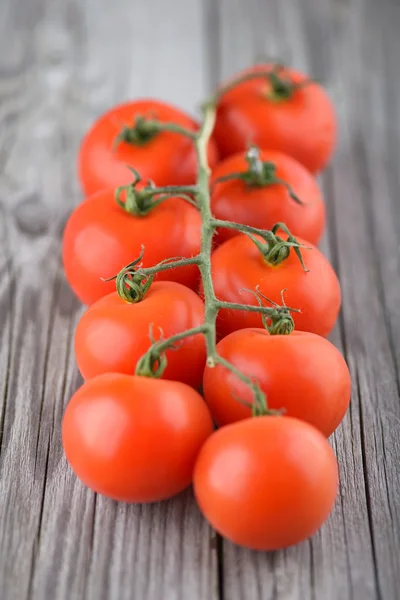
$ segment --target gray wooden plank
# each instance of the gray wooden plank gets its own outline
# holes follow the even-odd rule
[[[341,141],[334,163],[323,179],[329,212],[329,230],[324,246],[340,276],[343,292],[343,312],[332,340],[345,352],[353,377],[352,404],[348,415],[332,441],[339,459],[341,480],[339,500],[329,521],[313,539],[295,548],[272,554],[249,552],[224,542],[223,579],[226,597],[233,600],[245,597],[250,600],[316,598],[339,599],[397,598],[399,586],[399,499],[400,486],[398,466],[400,455],[398,428],[400,407],[398,382],[399,338],[399,263],[398,240],[399,208],[398,149],[400,100],[396,66],[400,50],[396,32],[400,21],[399,6],[388,0],[378,5],[369,1],[337,2],[333,0],[275,3],[251,1],[245,4],[224,0],[221,10],[221,75],[225,76],[246,65],[257,53],[281,58],[323,80],[334,100],[339,112]],[[240,53],[234,48],[240,36]]]
[[[398,369],[400,354],[398,219],[399,215],[399,100],[397,74],[399,7],[394,0],[375,5],[372,0],[277,2],[227,0],[207,3],[204,16],[200,0],[169,4],[153,0],[144,5],[88,0],[84,3],[43,0],[2,2],[0,8],[0,122],[2,133],[0,144],[0,373],[0,550],[0,576],[4,600],[15,598],[215,598],[217,594],[217,564],[215,546],[210,547],[210,531],[194,507],[190,492],[168,503],[151,507],[127,507],[96,497],[81,486],[68,471],[60,448],[59,429],[64,404],[79,383],[70,344],[79,309],[63,281],[59,261],[60,234],[67,211],[80,199],[75,179],[74,156],[80,136],[93,117],[113,102],[135,95],[157,95],[192,110],[216,79],[248,64],[259,54],[286,59],[324,80],[338,107],[341,124],[341,144],[332,169],[323,177],[331,219],[325,247],[341,277],[344,299],[343,314],[333,340],[345,351],[353,376],[354,390],[350,413],[332,441],[340,459],[341,485],[339,501],[330,521],[312,541],[284,552],[269,554],[247,552],[224,542],[222,590],[225,598],[253,600],[261,598],[396,598],[399,584],[399,396]]]
[[[199,23],[203,17],[200,0],[176,1],[176,13],[160,0],[142,2],[53,0],[10,0],[0,4],[0,125],[2,132],[0,143],[0,370],[0,576],[3,600],[22,600],[26,598],[116,600],[132,599],[165,600],[216,598],[217,592],[217,564],[214,536],[196,508],[190,492],[160,505],[137,507],[123,505],[97,497],[82,486],[67,467],[60,444],[60,425],[64,406],[80,382],[74,360],[71,341],[81,310],[64,281],[60,264],[60,238],[66,215],[80,199],[75,170],[75,155],[81,135],[95,116],[113,103],[132,96],[157,96],[192,109],[205,93],[207,75],[202,29],[187,29],[187,22]]]

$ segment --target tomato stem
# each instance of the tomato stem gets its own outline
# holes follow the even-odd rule
[[[250,187],[267,187],[271,185],[281,185],[285,187],[290,197],[298,204],[303,205],[302,201],[295,193],[290,185],[285,181],[277,177],[276,172],[276,165],[270,161],[262,161],[260,158],[260,149],[256,146],[251,146],[246,152],[245,156],[248,166],[247,170],[240,172],[234,172],[218,178],[213,182],[212,189],[219,183],[225,182],[231,180],[240,180]]]
[[[183,186],[177,185],[175,186],[166,186],[154,188],[156,190],[156,194],[168,194],[171,196],[175,197],[179,195],[185,194],[189,195],[197,193],[197,186],[193,185]]]
[[[144,254],[145,249],[143,245],[141,252],[138,258],[121,270],[117,275],[104,280],[105,281],[116,280],[116,288],[120,297],[129,303],[136,303],[141,301],[153,282],[155,274],[163,271],[190,265],[200,265],[200,256],[198,255],[190,258],[176,257],[167,258],[156,265],[152,267],[142,268],[141,264]]]
[[[276,266],[288,258],[292,248],[295,252],[305,272],[308,271],[306,267],[301,253],[301,249],[310,249],[312,248],[299,243],[284,223],[276,223],[271,230],[265,230],[242,224],[216,219],[212,219],[213,227],[232,229],[245,234],[253,241],[263,256],[265,261],[272,266]],[[287,236],[286,240],[276,235],[280,228]],[[261,237],[261,242],[255,235]]]
[[[137,146],[142,146],[148,143],[157,135],[162,132],[170,132],[182,135],[192,140],[196,140],[196,133],[177,124],[173,123],[165,123],[153,118],[147,118],[142,115],[137,115],[132,125],[131,126],[125,125],[117,136],[114,141],[114,147],[116,147],[123,142]]]
[[[173,197],[180,197],[197,207],[197,204],[189,194],[194,194],[196,190],[196,186],[166,186],[156,188],[154,184],[150,181],[144,188],[140,189],[136,186],[142,181],[141,175],[133,168],[128,166],[126,167],[133,173],[135,178],[130,184],[117,187],[115,191],[115,200],[122,209],[130,214],[140,217],[146,216],[152,210],[166,200]]]
[[[294,329],[294,322],[291,313],[301,311],[286,306],[282,298],[282,307],[266,297],[258,290],[243,290],[255,295],[259,306],[253,306],[245,304],[233,303],[222,301],[218,301],[218,309],[237,310],[251,312],[257,312],[261,315],[265,329],[272,335],[289,335]],[[271,307],[265,307],[262,302],[263,298],[273,305]]]
[[[281,71],[284,69],[284,65],[276,63],[267,76],[271,90],[265,94],[266,98],[274,102],[279,102],[290,99],[296,91],[310,84],[316,83],[315,79],[308,79],[298,82],[293,82],[289,77],[282,75]]]
[[[141,376],[153,377],[157,378],[161,377],[167,365],[167,359],[165,355],[166,350],[175,350],[179,346],[179,342],[183,341],[187,337],[202,333],[202,334],[206,335],[208,331],[209,325],[205,323],[201,325],[179,333],[166,339],[161,338],[161,339],[155,342],[152,338],[153,343],[149,350],[144,354],[138,362],[136,367],[135,374]]]
[[[252,390],[253,394],[253,401],[252,408],[253,416],[260,416],[269,414],[266,397],[262,391],[257,381],[247,376],[234,365],[215,352],[212,363],[209,356],[207,364],[210,368],[219,365],[230,371],[232,373]]]
[[[240,84],[244,82],[256,79],[265,79],[271,89],[265,94],[265,98],[274,102],[278,102],[290,99],[296,91],[310,84],[319,83],[313,79],[308,79],[298,82],[294,82],[282,73],[285,67],[282,63],[276,63],[275,64],[244,73],[238,76],[219,88],[213,96],[209,100],[207,104],[213,103],[218,104],[222,97]]]
[[[292,333],[294,329],[294,321],[291,313],[294,312],[298,313],[302,311],[287,306],[285,302],[284,295],[286,289],[281,290],[281,305],[266,297],[260,290],[258,285],[255,290],[245,289],[240,291],[246,291],[254,295],[258,304],[258,308],[261,312],[261,315],[264,327],[269,331],[270,335],[288,335]],[[262,310],[265,308],[262,301],[266,301],[273,306],[268,308],[268,312]]]
[[[238,76],[219,88],[206,104],[213,103],[218,104],[222,97],[227,93],[238,86],[241,83],[255,79],[267,79],[271,71],[271,67],[267,67],[264,69],[259,69],[256,71],[250,71]]]

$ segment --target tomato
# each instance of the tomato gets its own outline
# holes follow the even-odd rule
[[[89,195],[101,189],[112,188],[130,183],[130,174],[125,165],[133,166],[141,175],[143,179],[152,179],[158,186],[175,185],[183,185],[195,183],[197,168],[196,155],[193,141],[179,133],[171,132],[158,132],[152,137],[140,139],[135,143],[129,143],[125,141],[115,142],[124,127],[132,127],[139,116],[145,119],[156,119],[163,123],[174,123],[195,132],[198,128],[198,123],[181,110],[154,99],[145,99],[125,103],[114,107],[101,116],[88,131],[81,144],[78,159],[79,176],[85,195]],[[209,145],[209,163],[212,167],[216,162],[217,154],[215,144],[212,140]]]
[[[204,320],[204,306],[202,301],[192,290],[173,282],[154,282],[141,302],[128,304],[114,292],[104,297],[92,305],[80,319],[75,334],[75,350],[78,367],[85,380],[106,372],[117,372],[133,375],[138,361],[151,345],[150,332],[151,328],[155,339],[166,338],[202,324]],[[163,378],[181,381],[195,387],[201,385],[206,356],[204,337],[200,334],[183,339],[177,348],[166,351],[168,362]]]
[[[257,305],[257,299],[249,290],[255,290],[257,286],[264,295],[277,303],[281,303],[281,291],[286,288],[285,299],[287,305],[302,312],[292,314],[296,329],[311,332],[326,337],[334,326],[340,307],[341,296],[339,282],[329,262],[316,247],[297,237],[298,242],[308,247],[301,250],[305,265],[309,271],[305,273],[296,254],[291,250],[288,258],[275,267],[267,263],[253,241],[242,233],[229,240],[217,248],[212,255],[212,268],[214,287],[217,298],[223,301],[245,304]],[[219,312],[218,331],[220,338],[238,329],[262,326],[262,319],[258,313],[223,309]],[[286,239],[287,235],[281,235],[282,239]]]
[[[268,148],[280,151],[292,156],[307,167],[312,172],[317,172],[326,166],[332,154],[336,139],[336,120],[332,103],[324,89],[315,82],[309,82],[301,87],[295,88],[298,84],[307,80],[305,75],[290,68],[278,68],[271,65],[258,65],[239,73],[239,77],[255,71],[269,69],[270,75],[244,81],[222,95],[218,107],[217,118],[214,134],[221,156],[224,157],[245,150],[250,142],[262,148]]]
[[[124,267],[140,255],[142,244],[145,248],[142,267],[150,267],[167,258],[176,257],[190,257],[198,254],[201,243],[201,220],[199,212],[185,200],[178,198],[170,198],[157,206],[144,216],[135,216],[127,212],[116,203],[113,190],[104,190],[92,196],[77,207],[70,217],[64,231],[63,246],[63,261],[66,277],[73,290],[83,303],[90,304],[115,289],[115,281],[103,282],[102,278],[106,279],[115,275]],[[197,266],[189,265],[172,270],[163,271],[155,276],[159,280],[172,280],[196,289],[199,279],[199,272]]]
[[[195,459],[203,443],[212,432],[213,426],[209,412],[201,396],[193,389],[182,383],[111,373],[100,376],[85,383],[75,394],[67,406],[62,425],[62,436],[64,449],[67,459],[77,476],[89,487],[95,491],[117,500],[129,502],[155,502],[175,495],[191,484]]]
[[[338,472],[336,459],[330,445],[321,433],[309,424],[290,417],[265,416],[248,419],[224,427],[208,438],[201,450],[195,465],[194,478],[194,489],[201,511],[217,532],[237,544],[258,550],[275,550],[295,544],[313,535],[327,518],[334,504],[338,487]]]
[[[325,436],[329,436],[341,422],[349,405],[351,390],[351,382],[348,368],[344,359],[338,350],[328,340],[311,333],[295,331],[289,335],[271,335],[264,329],[254,329],[236,330],[218,343],[217,350],[219,354],[246,375],[258,382],[268,401],[268,407],[272,409],[283,409],[285,415],[294,417],[306,421],[320,430]],[[214,368],[206,367],[204,374],[203,385],[204,396],[216,424],[222,426],[251,416],[251,410],[236,398],[250,404],[254,401],[252,391],[233,374],[221,365]]]
[[[325,207],[320,190],[315,179],[303,165],[288,155],[272,150],[262,150],[259,157],[261,161],[271,163],[275,168],[275,177],[287,183],[302,204],[291,197],[285,185],[273,183],[265,186],[249,185],[241,179],[232,179],[214,184],[215,180],[233,173],[242,173],[248,170],[248,162],[243,152],[234,155],[219,163],[213,171],[211,181],[212,186],[211,207],[214,216],[219,219],[240,223],[263,229],[270,229],[276,222],[285,222],[293,235],[300,236],[316,245],[320,241],[325,225]],[[220,228],[215,241],[221,243],[237,234],[236,230]]]

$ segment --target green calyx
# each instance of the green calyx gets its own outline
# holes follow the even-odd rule
[[[302,206],[303,202],[294,192],[291,186],[285,181],[276,176],[276,165],[270,161],[262,161],[260,157],[260,151],[258,147],[253,145],[246,151],[245,158],[248,165],[247,171],[230,173],[215,180],[214,185],[229,180],[243,180],[248,187],[259,188],[267,187],[271,185],[283,185],[287,190],[290,197],[296,202]]]
[[[115,146],[118,146],[122,142],[124,142],[136,146],[143,146],[153,138],[160,132],[161,128],[160,129],[161,124],[157,120],[151,119],[147,119],[140,115],[137,115],[132,126],[124,125],[115,140]]]
[[[128,268],[120,272],[116,278],[116,286],[118,295],[127,303],[138,303],[143,299],[150,287],[155,276],[148,276],[140,273],[133,268],[131,269]]]
[[[271,314],[269,318],[268,330],[271,335],[289,335],[293,332],[295,328],[293,318],[290,312],[291,309],[281,307]]]
[[[114,141],[114,147],[116,147],[122,142],[124,142],[139,147],[145,145],[161,132],[168,132],[183,135],[193,142],[198,138],[196,132],[188,129],[178,124],[171,122],[163,122],[159,120],[152,115],[145,117],[141,115],[137,115],[132,126],[124,125]]]
[[[260,251],[266,263],[275,267],[279,265],[289,257],[291,250],[294,250],[299,260],[304,271],[307,272],[302,255],[301,249],[312,249],[299,243],[295,237],[291,233],[284,223],[277,223],[270,231],[264,231],[261,235],[264,241],[261,241],[250,233],[246,232],[249,238],[253,241]],[[287,239],[284,239],[277,235],[278,229],[280,229],[287,234]]]
[[[268,99],[274,102],[279,102],[291,99],[296,91],[310,84],[315,83],[315,80],[307,79],[300,82],[293,82],[288,76],[281,74],[284,69],[284,65],[280,64],[275,64],[272,70],[265,75],[270,86],[270,90],[265,95]]]
[[[127,166],[134,176],[133,182],[128,185],[118,187],[115,192],[115,199],[118,205],[126,212],[137,217],[142,217],[148,214],[152,210],[166,200],[172,197],[179,197],[185,200],[197,208],[196,202],[189,194],[193,194],[193,190],[191,186],[177,186],[155,187],[154,183],[149,181],[146,186],[139,190],[138,185],[142,180],[140,175],[133,167]]]
[[[281,292],[281,305],[268,298],[260,290],[258,285],[255,290],[244,290],[254,295],[262,312],[261,313],[262,321],[265,328],[271,335],[290,335],[295,328],[294,319],[293,321],[292,313],[299,313],[300,310],[289,307],[286,304],[284,298],[285,288]],[[265,301],[272,306],[267,308],[264,305],[264,301]]]
[[[166,367],[168,362],[164,352],[158,353],[156,343],[153,343],[148,352],[145,353],[137,363],[135,371],[135,375],[154,378],[161,378],[164,371]]]
[[[138,258],[121,270],[117,275],[104,280],[105,282],[115,280],[117,292],[121,299],[128,303],[137,303],[142,300],[149,289],[154,279],[154,273],[146,273],[140,270],[141,264],[144,254],[144,246],[142,246],[141,252]]]
[[[166,355],[166,351],[177,351],[181,346],[184,339],[191,335],[201,334],[206,334],[208,328],[206,324],[202,324],[189,330],[178,333],[166,339],[161,328],[159,328],[160,338],[156,340],[153,333],[153,325],[150,326],[149,336],[152,344],[148,351],[142,357],[137,364],[135,372],[136,375],[151,377],[161,377],[168,363]]]
[[[115,192],[115,199],[117,203],[122,209],[130,214],[137,216],[145,216],[156,204],[153,199],[154,195],[154,185],[150,182],[144,189],[139,190],[137,186],[141,179],[139,173],[131,167],[128,167],[134,175],[135,179],[131,184],[124,186],[119,186]],[[123,192],[126,196],[122,199]]]
[[[267,315],[262,315],[263,324],[270,334],[271,335],[289,335],[294,331],[295,327],[294,321],[291,313],[299,313],[300,310],[289,307],[285,304],[284,295],[286,289],[281,291],[281,305],[271,300],[265,296],[256,288],[256,293],[262,306],[262,299],[267,300],[272,306],[271,312]]]

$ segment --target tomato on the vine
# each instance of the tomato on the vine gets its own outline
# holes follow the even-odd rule
[[[303,165],[288,155],[272,150],[261,150],[257,162],[260,167],[262,162],[268,169],[270,182],[264,185],[249,183],[245,180],[238,178],[217,182],[221,178],[225,178],[234,172],[243,175],[244,171],[249,173],[249,153],[241,152],[225,159],[214,168],[211,178],[211,208],[214,216],[218,219],[240,223],[263,229],[270,229],[276,222],[284,222],[293,234],[309,241],[314,244],[318,244],[325,226],[325,207],[322,195],[315,179]],[[216,240],[218,244],[238,234],[236,230],[220,228]]]
[[[282,67],[278,65],[256,65],[234,77],[243,76],[251,72],[267,71],[268,75],[242,81],[221,96],[218,106],[217,118],[214,134],[220,152],[223,157],[245,150],[251,142],[262,148],[268,148],[281,151],[294,157],[312,172],[316,172],[325,167],[332,154],[336,139],[336,120],[332,102],[321,85],[308,79],[305,75],[291,68]]]
[[[336,274],[328,261],[316,247],[300,238],[296,240],[305,246],[301,250],[307,273],[292,248],[288,257],[276,266],[267,262],[254,242],[247,235],[241,234],[225,242],[215,250],[212,256],[212,271],[215,293],[218,299],[226,302],[257,305],[258,301],[253,292],[257,289],[263,294],[276,303],[281,303],[281,291],[286,289],[285,300],[288,306],[301,311],[292,314],[296,329],[311,332],[326,337],[333,328],[339,312],[341,299],[340,287]],[[262,327],[262,316],[255,312],[225,309],[220,310],[217,324],[219,336],[223,337],[236,330],[251,327]],[[281,239],[287,239],[287,234],[282,234]]]
[[[84,304],[90,304],[115,289],[115,282],[101,280],[115,276],[119,271],[139,256],[144,245],[143,267],[150,267],[168,258],[179,257],[189,258],[199,253],[201,242],[201,217],[196,208],[181,198],[169,198],[142,216],[136,216],[127,212],[114,200],[114,190],[104,190],[92,196],[76,208],[68,220],[63,236],[63,261],[66,277],[72,289]],[[176,281],[194,289],[198,286],[199,272],[195,265],[187,265],[179,268],[158,273],[155,279]]]
[[[342,420],[349,405],[351,390],[350,374],[344,358],[334,345],[327,340],[315,334],[295,331],[288,335],[271,335],[264,329],[253,328],[235,331],[220,341],[217,346],[218,353],[243,373],[257,382],[267,398],[269,409],[283,409],[285,415],[294,417],[306,421],[317,428],[327,437],[335,430]],[[253,393],[250,388],[235,375],[221,365],[214,368],[206,367],[203,380],[204,396],[216,424],[222,426],[251,416],[251,409],[246,405],[254,403]]]
[[[151,333],[155,340],[165,339],[202,324],[204,320],[204,306],[202,300],[189,288],[173,282],[154,282],[142,300],[136,303],[129,303],[122,299],[114,292],[102,298],[88,308],[78,323],[75,335],[75,350],[78,367],[85,380],[106,372],[133,374],[138,361],[151,346]],[[201,384],[206,357],[204,336],[195,335],[186,338],[179,343],[177,347],[166,352],[168,363],[162,378],[180,381],[198,388]]]
[[[168,498],[182,491],[191,484],[195,460],[202,445],[213,429],[211,417],[202,397],[193,389],[181,383],[135,376],[109,373],[86,382],[74,395],[67,406],[62,425],[63,446],[67,459],[77,476],[90,488],[113,499],[128,502],[154,502]]]
[[[208,438],[201,450],[196,462],[193,480],[195,495],[203,514],[217,532],[237,544],[254,549],[265,550],[275,550],[295,544],[313,535],[327,518],[334,504],[338,487],[338,471],[336,458],[328,442],[319,431],[307,423],[290,417],[266,416],[248,419],[223,427]]]
[[[192,140],[179,133],[167,131],[161,131],[151,134],[146,131],[146,120],[157,120],[162,123],[173,123],[194,132],[200,127],[196,121],[179,109],[154,99],[144,99],[125,103],[114,107],[98,118],[83,139],[78,156],[78,167],[81,184],[86,196],[105,188],[113,188],[130,183],[130,177],[126,165],[134,167],[144,179],[153,181],[159,186],[191,184],[195,182],[197,166],[195,148]],[[211,139],[209,146],[208,159],[211,166],[217,162],[217,151],[214,143]]]

